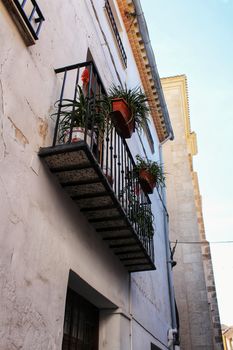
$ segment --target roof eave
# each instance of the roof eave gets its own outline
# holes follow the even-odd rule
[[[151,44],[145,18],[141,7],[140,0],[118,0],[119,7],[125,24],[129,40],[132,48],[142,81],[143,87],[148,96],[151,113],[160,143],[168,139],[174,139],[173,131],[162,88],[154,54]],[[134,14],[134,22],[132,26],[132,16],[129,20],[129,14]],[[139,57],[138,52],[142,52]],[[128,7],[129,12],[125,11]]]

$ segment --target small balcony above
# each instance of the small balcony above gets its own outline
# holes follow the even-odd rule
[[[21,35],[27,46],[33,45],[38,38],[43,21],[45,20],[43,15],[36,0],[3,0],[3,2],[13,19]]]
[[[52,147],[40,148],[39,155],[44,160],[51,172],[58,180],[63,188],[77,205],[88,220],[129,272],[154,270],[153,223],[153,216],[151,212],[151,203],[149,198],[142,190],[135,169],[135,163],[125,140],[116,131],[103,103],[106,92],[96,68],[92,61],[59,69],[55,72],[62,75],[60,99],[55,103],[57,109],[54,115],[55,121],[55,131]]]

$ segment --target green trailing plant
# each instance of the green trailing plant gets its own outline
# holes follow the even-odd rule
[[[140,233],[150,238],[152,238],[154,234],[154,224],[153,226],[154,220],[154,216],[152,212],[150,207],[144,206],[146,205],[140,204],[142,205],[138,205],[137,210],[135,210],[131,218],[131,219],[139,229]]]
[[[149,172],[152,175],[157,186],[160,186],[165,187],[165,175],[162,167],[158,162],[150,160],[143,158],[139,155],[136,155],[136,170],[139,174],[141,170],[145,170]]]
[[[140,195],[136,189],[132,192],[133,191],[130,191],[131,186],[127,186],[123,190],[122,189],[121,196],[123,196],[127,193],[127,202],[125,202],[126,208],[126,210],[128,213],[130,221],[134,224],[136,228],[142,236],[150,238],[152,238],[154,234],[154,216],[151,210],[151,207],[145,203],[140,203]]]
[[[136,87],[131,89],[126,87],[126,85],[123,87],[114,85],[109,89],[108,94],[108,98],[111,100],[115,98],[122,98],[126,101],[129,108],[131,112],[131,117],[128,123],[130,123],[133,119],[135,123],[135,128],[140,131],[144,128],[146,124],[149,120],[149,114],[148,99],[144,92],[142,91],[140,87]]]
[[[65,137],[66,133],[70,131],[71,126],[85,128],[89,129],[93,128],[103,131],[105,127],[105,115],[99,101],[93,99],[84,94],[81,86],[77,85],[77,96],[76,100],[68,99],[64,99],[56,101],[55,106],[58,110],[60,108],[59,133],[58,141],[63,142]],[[57,116],[57,112],[51,116]]]
[[[103,130],[106,130],[107,126],[109,129],[110,127],[111,122],[110,115],[112,111],[111,101],[107,95],[103,95],[97,100],[96,101],[96,110],[95,108],[96,113],[96,117]]]

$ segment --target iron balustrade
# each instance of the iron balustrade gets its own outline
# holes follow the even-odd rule
[[[90,61],[61,68],[55,70],[56,74],[62,74],[60,98],[55,104],[57,108],[53,116],[56,119],[53,143],[53,147],[74,144],[75,142],[84,141],[88,145],[100,168],[115,194],[119,203],[123,209],[125,214],[149,256],[154,261],[153,237],[152,233],[153,229],[153,216],[151,212],[151,203],[148,195],[143,192],[141,188],[137,172],[135,170],[135,162],[126,142],[116,131],[109,115],[109,110],[102,104],[106,95],[106,91],[94,63]],[[101,117],[104,118],[104,129],[98,124]]]
[[[45,20],[43,15],[36,1],[34,0],[20,0],[22,1],[17,0],[13,0],[14,3],[22,17],[28,28],[31,34],[35,40],[38,40],[38,36],[41,28],[42,22]]]
[[[127,56],[125,52],[121,38],[115,21],[114,16],[112,12],[111,7],[108,0],[105,1],[105,6],[111,25],[116,39],[122,58],[125,65],[126,68],[127,66]]]

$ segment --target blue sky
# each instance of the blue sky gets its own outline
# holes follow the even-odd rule
[[[149,31],[152,45],[155,54],[159,72],[161,77],[182,74],[186,74],[188,81],[191,127],[197,134],[198,146],[198,154],[194,160],[194,167],[198,172],[200,188],[203,200],[203,209],[207,240],[212,241],[233,241],[233,104],[233,0],[141,0]],[[221,322],[233,326],[233,285],[232,281],[233,271],[233,243],[226,244],[211,244],[212,256],[221,318]]]

